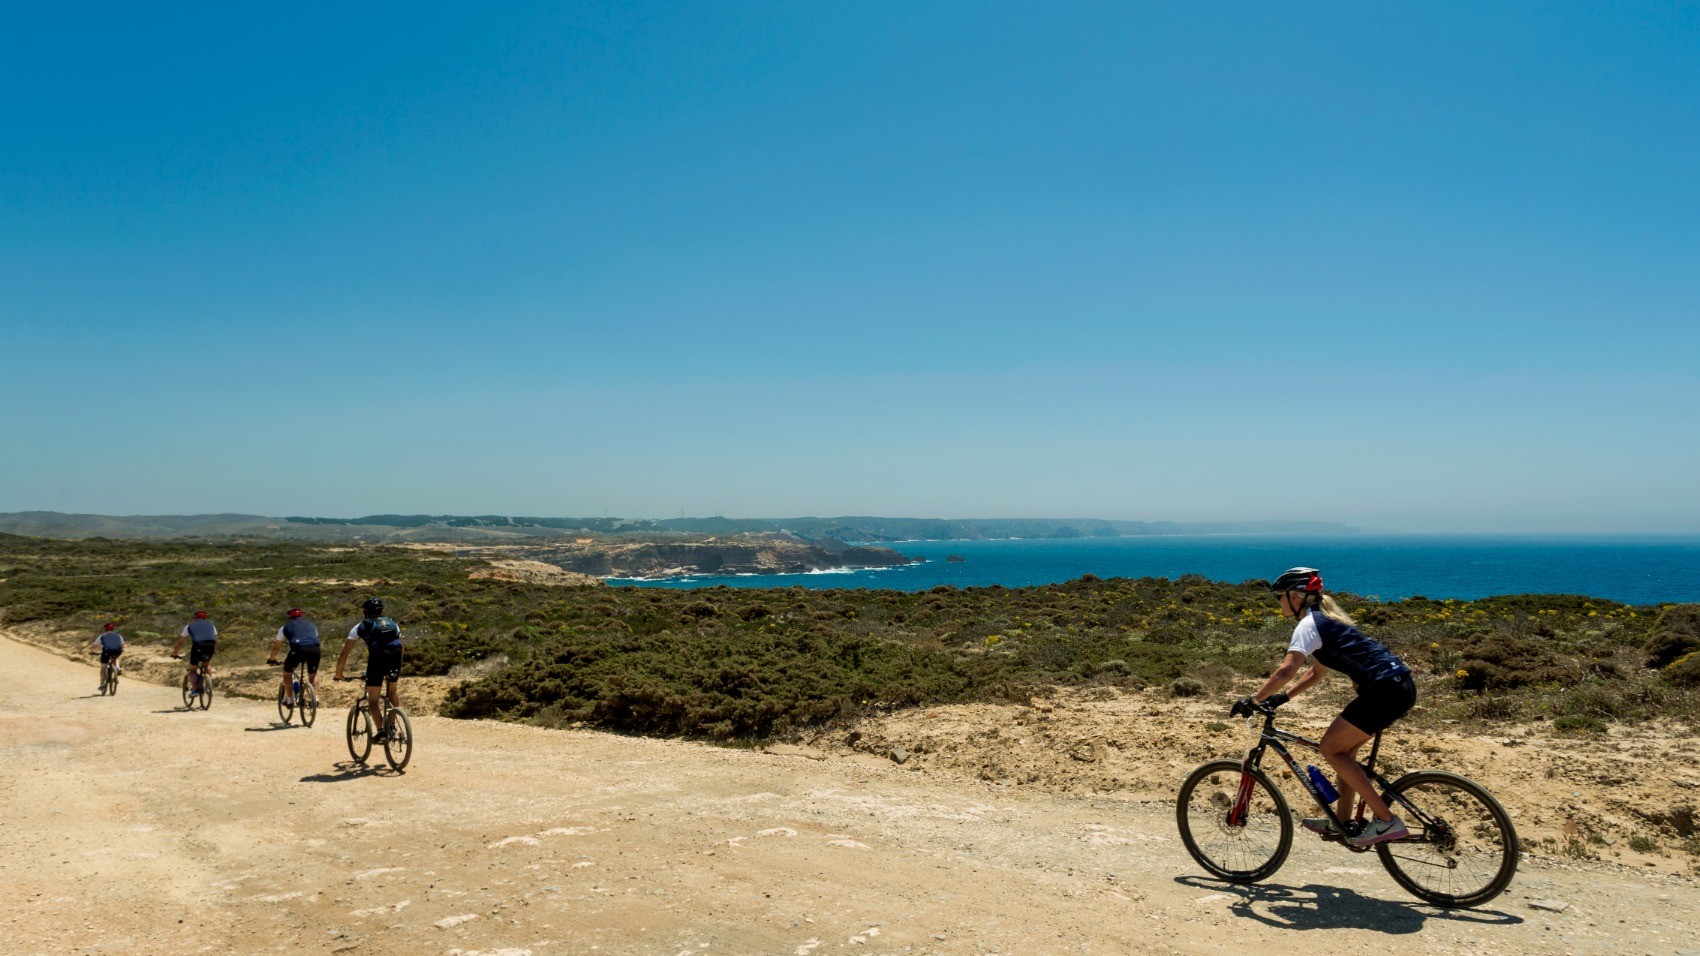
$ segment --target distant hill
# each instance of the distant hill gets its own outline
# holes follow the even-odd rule
[[[1359,533],[1355,527],[1333,522],[1153,522],[1092,519],[940,519],[857,516],[762,519],[703,518],[649,519],[542,517],[487,515],[373,515],[353,518],[279,517],[240,514],[111,516],[33,511],[0,514],[0,532],[50,538],[180,539],[225,538],[329,541],[424,541],[475,544],[517,543],[582,536],[719,537],[742,535],[786,534],[807,540],[834,539],[849,543],[1026,538],[1070,538],[1200,534],[1342,535]]]

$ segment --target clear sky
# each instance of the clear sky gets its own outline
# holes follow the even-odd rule
[[[513,3],[413,4],[12,4],[0,20],[0,510],[351,515],[379,512],[670,515],[1086,516],[1156,520],[1323,519],[1397,530],[1700,531],[1700,4]]]

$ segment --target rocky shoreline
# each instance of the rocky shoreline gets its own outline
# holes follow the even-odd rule
[[[888,547],[848,545],[833,539],[806,541],[790,537],[766,535],[691,542],[623,542],[601,539],[570,544],[458,549],[456,554],[489,558],[497,556],[543,562],[570,572],[597,577],[662,578],[704,575],[763,575],[796,574],[846,568],[880,568],[907,565],[916,561]]]

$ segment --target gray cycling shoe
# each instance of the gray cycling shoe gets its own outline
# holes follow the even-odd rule
[[[1301,826],[1310,831],[1325,836],[1345,836],[1336,826],[1331,818],[1306,818],[1301,821]]]
[[[1407,839],[1411,834],[1401,818],[1396,816],[1389,820],[1372,819],[1358,836],[1352,837],[1348,841],[1352,846],[1362,848],[1389,841]]]

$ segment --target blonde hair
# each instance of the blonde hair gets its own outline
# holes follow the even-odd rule
[[[1323,617],[1328,617],[1329,621],[1335,621],[1351,628],[1357,628],[1358,623],[1351,618],[1351,614],[1346,614],[1345,607],[1338,606],[1331,595],[1325,594],[1305,594],[1304,599],[1304,607],[1316,607],[1317,611],[1323,612]]]

